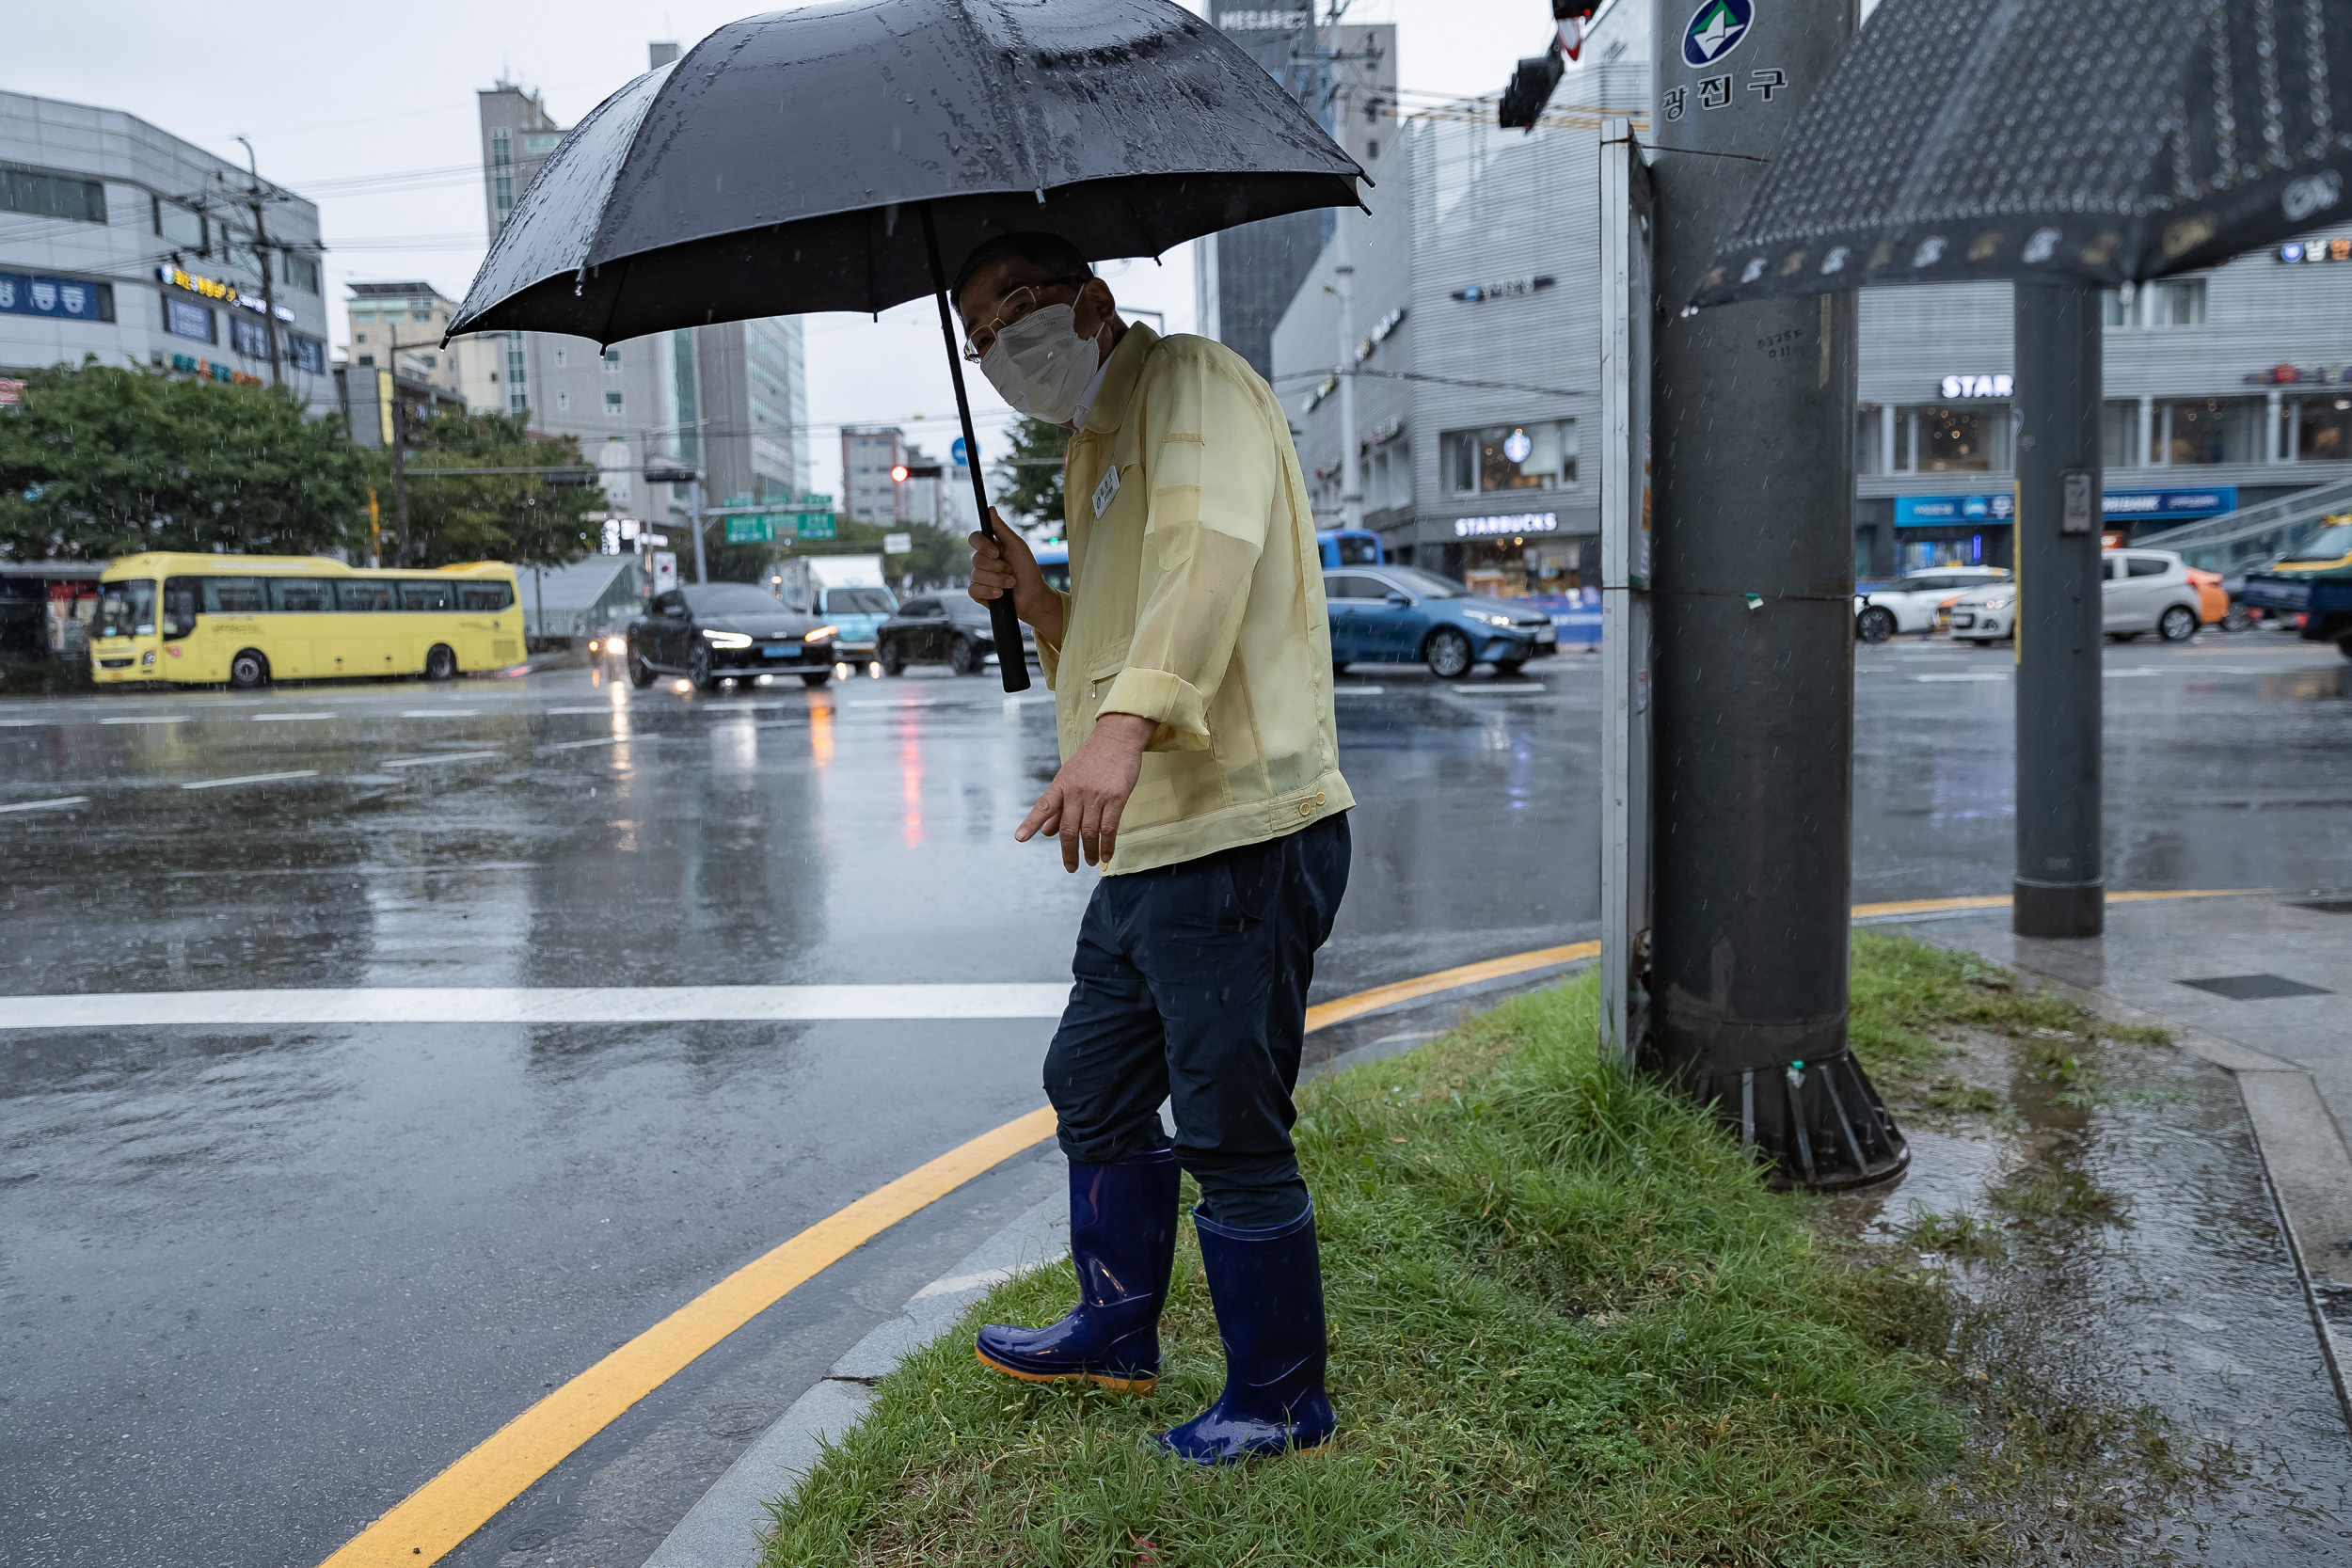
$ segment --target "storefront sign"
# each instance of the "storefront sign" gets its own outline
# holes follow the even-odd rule
[[[0,312],[95,322],[113,320],[109,287],[81,280],[0,272]]]
[[[2339,362],[2324,366],[2299,367],[2286,363],[2247,374],[2241,380],[2248,385],[2342,384],[2352,380],[2352,368]]]
[[[269,313],[269,308],[260,296],[245,294],[236,283],[189,274],[182,269],[167,263],[158,265],[155,276],[163,283],[193,293],[202,297],[238,306],[257,313]],[[279,321],[290,323],[294,320],[294,313],[290,307],[277,306],[274,313]]]
[[[1473,303],[1501,298],[1524,297],[1556,285],[1556,278],[1550,276],[1538,276],[1531,278],[1469,286],[1454,291],[1450,297],[1461,301]]]
[[[2103,498],[2102,513],[2106,519],[2165,518],[2186,519],[2216,515],[2238,509],[2237,491],[2233,485],[2183,490],[2106,491]]]
[[[1942,396],[1950,400],[1986,398],[2007,399],[2013,395],[2013,377],[2007,374],[1992,375],[1947,375],[1941,379]]]
[[[2188,519],[2208,516],[2237,510],[2237,489],[2232,485],[2198,489],[2106,491],[2103,498],[2103,515],[2109,519]],[[1897,527],[2006,526],[2014,520],[2014,496],[2009,492],[1956,496],[1896,498],[1895,521]]]
[[[1454,525],[1456,537],[1470,537],[1549,532],[1558,531],[1558,520],[1555,513],[1527,514],[1458,518]]]
[[[234,370],[228,365],[215,363],[208,359],[174,354],[171,363],[174,370],[204,379],[231,385],[259,386],[265,384],[262,378]]]
[[[2283,263],[2338,261],[2352,261],[2352,238],[2336,238],[2285,243],[2277,247],[2277,260]]]

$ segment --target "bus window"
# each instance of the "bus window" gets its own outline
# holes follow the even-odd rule
[[[178,641],[195,632],[201,595],[199,578],[181,577],[166,579],[163,599],[162,633],[166,641]]]
[[[280,578],[268,579],[270,610],[283,613],[315,613],[331,611],[334,608],[333,584],[326,579]]]
[[[202,578],[202,612],[209,614],[246,615],[261,612],[267,608],[261,579],[245,578]]]
[[[391,583],[382,580],[343,580],[337,583],[337,603],[341,611],[368,613],[389,612],[393,607],[393,591]]]
[[[135,579],[102,583],[92,636],[99,639],[152,635],[155,629],[154,619],[156,586],[152,580]]]
[[[451,584],[446,581],[405,579],[399,581],[401,609],[408,612],[430,611],[447,611],[453,608]]]
[[[1381,564],[1381,551],[1376,536],[1342,533],[1337,542],[1339,562],[1343,565]]]
[[[459,610],[472,612],[498,611],[508,608],[514,603],[510,585],[503,582],[462,583],[457,590]]]

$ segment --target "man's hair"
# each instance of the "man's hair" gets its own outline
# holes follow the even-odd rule
[[[1077,247],[1060,235],[1039,231],[1027,231],[1001,235],[983,242],[965,258],[949,291],[951,301],[959,304],[965,286],[980,268],[1003,260],[1017,259],[1042,269],[1055,277],[1091,277],[1091,268]]]

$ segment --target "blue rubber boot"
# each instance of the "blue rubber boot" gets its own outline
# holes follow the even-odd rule
[[[1204,1466],[1324,1446],[1336,1430],[1336,1418],[1324,1386],[1327,1355],[1325,1313],[1312,1207],[1286,1225],[1262,1229],[1228,1227],[1194,1212],[1207,1278],[1229,1366],[1224,1390],[1205,1412],[1157,1439],[1164,1449]]]
[[[1155,1386],[1160,1359],[1157,1327],[1168,1287],[1177,1219],[1180,1171],[1172,1148],[1107,1166],[1070,1164],[1071,1245],[1081,1298],[1071,1313],[1042,1330],[990,1323],[977,1333],[977,1351],[979,1361],[1020,1380],[1034,1382],[1088,1381],[1117,1391],[1146,1394]]]

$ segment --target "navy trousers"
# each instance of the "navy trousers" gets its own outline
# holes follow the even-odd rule
[[[1211,1219],[1242,1229],[1272,1227],[1294,1219],[1309,1206],[1290,1135],[1314,953],[1327,938],[1349,875],[1350,837],[1344,813],[1286,836],[1144,872],[1104,877],[1092,895],[1077,941],[1073,995],[1046,1056],[1043,1085],[1057,1114],[1059,1144],[1073,1163],[1111,1164],[1168,1147],[1157,1107],[1172,1098],[1178,1161],[1196,1179]]]

